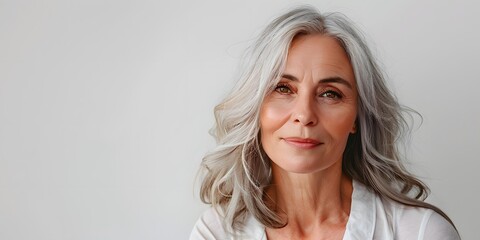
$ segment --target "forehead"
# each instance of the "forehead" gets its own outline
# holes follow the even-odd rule
[[[334,77],[326,75],[335,75],[350,80],[354,83],[355,80],[352,67],[348,56],[344,49],[341,45],[338,40],[332,37],[320,34],[313,34],[309,35],[300,35],[295,37],[291,44],[287,58],[286,67],[285,72],[298,75],[302,75],[306,73],[314,75],[320,75],[317,77]]]

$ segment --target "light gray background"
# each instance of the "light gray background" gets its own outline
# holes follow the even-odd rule
[[[0,239],[59,239],[187,239],[194,222],[205,208],[198,198],[195,176],[202,157],[214,144],[207,132],[213,122],[212,110],[231,86],[241,52],[266,23],[296,1],[158,1],[78,0],[64,1],[0,0]],[[429,199],[448,213],[456,223],[464,239],[473,239],[478,236],[479,186],[477,178],[480,120],[478,89],[480,26],[479,4],[474,1],[373,1],[307,1],[323,11],[341,11],[355,21],[369,36],[391,79],[391,84],[402,102],[420,112],[424,118],[424,124],[414,132],[409,154],[413,168],[431,187],[433,193]]]

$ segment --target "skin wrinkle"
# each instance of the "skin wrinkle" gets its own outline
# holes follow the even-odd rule
[[[349,134],[355,132],[355,122],[357,111],[357,94],[354,74],[347,56],[340,44],[335,39],[318,34],[300,36],[294,39],[290,48],[284,73],[285,77],[273,92],[266,96],[260,112],[261,144],[271,160],[273,184],[267,191],[267,196],[275,202],[271,204],[288,223],[285,227],[277,229],[267,228],[266,231],[269,238],[274,239],[292,238],[313,239],[341,239],[344,233],[351,207],[352,182],[342,171],[342,159]],[[304,148],[293,145],[288,141],[291,137],[312,139],[318,142],[316,146]],[[337,78],[349,82],[346,84],[341,81],[328,81]]]

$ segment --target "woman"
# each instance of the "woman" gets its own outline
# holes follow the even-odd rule
[[[386,86],[383,75],[360,33],[347,18],[338,14],[321,15],[314,8],[302,7],[285,13],[268,25],[253,46],[237,85],[224,101],[215,108],[216,124],[213,134],[217,141],[217,147],[204,158],[202,166],[206,171],[201,188],[201,199],[213,206],[199,219],[192,232],[190,239],[460,239],[449,217],[439,209],[423,201],[428,193],[427,187],[404,169],[396,146],[397,142],[408,129],[402,113],[403,109]]]

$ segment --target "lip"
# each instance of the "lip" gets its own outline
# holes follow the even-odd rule
[[[316,147],[322,144],[322,143],[314,139],[306,138],[288,137],[290,138],[283,138],[284,141],[289,144],[295,147],[305,149],[311,149]]]

